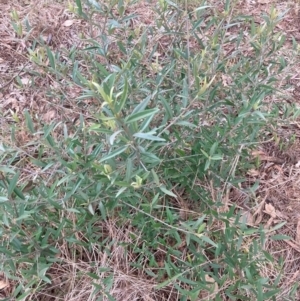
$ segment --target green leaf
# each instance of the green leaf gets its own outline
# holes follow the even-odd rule
[[[217,248],[219,246],[215,243],[209,238],[208,237],[201,234],[197,234],[199,235],[195,235],[198,237],[202,240]]]
[[[119,103],[116,103],[116,107],[115,109],[117,115],[122,109],[123,109],[127,99],[128,95],[128,83],[127,78],[125,81],[124,88],[122,92],[121,98]]]
[[[145,120],[141,123],[140,127],[139,132],[144,132],[148,127],[150,123],[154,117],[154,115],[152,116],[150,116],[144,119]]]
[[[209,5],[203,5],[205,6],[201,6],[195,9],[195,12],[206,9],[207,8],[213,7]]]
[[[83,13],[82,8],[81,0],[77,0],[75,1],[77,6],[79,16],[80,15]]]
[[[128,187],[121,187],[123,188],[119,189],[116,195],[116,198],[122,194]]]
[[[96,82],[92,82],[92,83],[97,89],[97,90],[100,94],[104,100],[105,102],[109,104],[113,102],[112,95],[113,90],[111,88],[110,95],[106,93],[103,87],[97,83]]]
[[[281,228],[288,222],[284,221],[278,224],[273,227],[268,231],[269,233],[269,231],[272,232]]]
[[[210,162],[210,160],[206,160],[205,166],[204,167],[204,171],[208,170],[208,169],[210,165],[211,160]]]
[[[175,7],[177,10],[178,8],[177,4],[169,0],[165,0],[169,5]]]
[[[259,230],[260,229],[252,228],[247,228],[249,229],[245,229],[243,232],[243,233],[245,236],[248,235],[253,235],[253,234],[258,232]]]
[[[185,126],[194,128],[198,127],[196,125],[186,121],[179,121],[175,122],[176,125]]]
[[[6,166],[0,166],[0,172],[6,173],[10,173],[15,174],[15,171],[12,169]]]
[[[91,214],[91,215],[95,215],[95,211],[92,204],[89,204],[88,207],[88,209]]]
[[[133,135],[135,137],[144,139],[154,141],[166,141],[165,139],[155,136],[152,135],[147,133],[137,133]]]
[[[17,196],[23,200],[25,200],[25,197],[22,192],[18,187],[15,187],[14,192]]]
[[[132,158],[128,158],[126,162],[126,173],[125,178],[128,183],[129,183],[132,176],[133,170],[133,162]]]
[[[173,118],[173,113],[171,108],[169,104],[165,98],[164,97],[160,97],[162,98],[160,99],[166,111],[167,117],[168,115],[168,120],[172,118]]]
[[[98,207],[98,208],[100,211],[101,215],[104,221],[105,220],[106,222],[107,218],[106,209],[102,201],[100,201]]]
[[[173,197],[177,198],[177,197],[174,193],[167,189],[165,189],[167,188],[163,185],[159,187],[160,190],[166,194]]]
[[[81,0],[75,0],[77,7],[77,12],[79,16],[84,18],[86,20],[88,19],[87,15],[83,12],[82,7]]]
[[[0,197],[0,203],[7,202],[9,199],[7,197],[1,196]]]
[[[119,133],[123,132],[123,130],[120,130],[114,133],[109,137],[109,141],[112,146],[114,143],[114,141],[116,137]]]
[[[271,290],[264,293],[264,300],[271,300],[270,298],[274,296],[274,297],[282,290],[279,288],[277,289]],[[291,297],[291,294],[290,295]]]
[[[209,156],[205,151],[201,149],[201,152],[206,156],[204,157],[209,158]]]
[[[217,149],[219,144],[217,143],[219,142],[214,142],[210,149],[210,153],[209,151],[210,156],[213,156]]]
[[[32,213],[34,212],[32,211],[25,211],[22,215],[15,219],[17,221],[25,220],[29,220],[29,217],[30,219]]]
[[[286,235],[278,234],[279,235],[274,235],[270,237],[272,240],[289,240],[293,239],[291,237]]]
[[[18,295],[19,296],[15,299],[18,301],[22,301],[27,299],[27,295],[28,297],[31,293],[32,295],[32,290],[28,289],[28,290],[23,293],[24,294]]]
[[[152,109],[150,109],[142,111],[143,112],[134,113],[130,115],[126,118],[125,117],[125,121],[128,125],[128,123],[134,122],[147,117],[150,116],[154,115],[160,110],[156,108]]]
[[[127,144],[126,146],[121,147],[105,156],[100,159],[99,162],[100,163],[104,161],[108,160],[117,156],[122,153],[128,149],[128,148]]]
[[[169,266],[167,262],[165,261],[164,260],[165,268],[165,269],[169,277],[171,277],[171,271]]]
[[[49,57],[49,60],[51,68],[55,69],[56,67],[55,63],[55,59],[52,52],[51,51],[49,47],[46,48],[48,59]]]
[[[133,114],[143,111],[145,109],[152,97],[152,95],[150,95],[146,97],[140,104],[135,107],[132,113]]]
[[[209,159],[214,160],[222,160],[223,158],[223,156],[221,155],[216,154],[216,155],[211,156],[211,158]]]
[[[155,208],[156,205],[159,199],[159,194],[156,194],[153,199],[151,203],[151,207]]]
[[[92,278],[97,280],[100,279],[99,276],[94,273],[87,272],[86,275]]]
[[[101,6],[97,2],[96,0],[88,0],[89,4],[93,6],[96,10],[98,10],[102,12]]]
[[[73,213],[80,213],[80,211],[74,208],[67,208],[66,211]]]
[[[159,184],[159,178],[157,174],[153,168],[151,171],[153,178],[153,179],[155,183],[155,184],[159,186],[160,182]]]
[[[161,162],[161,159],[157,157],[157,156],[152,153],[147,152],[143,151],[142,154],[144,158],[144,160],[147,160],[147,162],[156,163],[157,163],[157,164]]]
[[[206,227],[206,223],[204,223],[200,225],[197,231],[198,234],[201,234],[204,230]]]
[[[8,183],[9,182],[8,192],[8,196],[9,198],[12,194],[12,193],[16,187],[19,177],[20,173],[18,171],[11,180],[8,180],[7,178]]]
[[[168,285],[172,282],[176,280],[181,276],[184,274],[182,273],[180,273],[176,275],[169,279],[168,279],[165,281],[159,284],[154,288],[159,289],[160,289]]]
[[[25,116],[26,124],[29,130],[32,134],[35,133],[34,126],[30,115],[26,109],[24,114]]]

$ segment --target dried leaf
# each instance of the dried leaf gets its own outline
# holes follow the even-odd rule
[[[75,20],[73,19],[69,19],[71,20],[66,20],[63,24],[63,26],[68,27],[74,24]]]
[[[28,85],[30,82],[30,78],[26,77],[25,77],[21,79],[22,84],[24,85]]]
[[[240,218],[240,222],[245,223],[250,226],[254,226],[254,220],[253,216],[250,211],[247,211],[243,212],[243,213]]]
[[[253,215],[254,225],[257,225],[261,223],[262,219],[262,212],[263,206],[265,203],[265,198],[259,205],[257,209]],[[256,217],[257,215],[257,219]]]
[[[254,157],[266,156],[265,152],[264,152],[260,150],[255,150],[251,152],[251,155]]]
[[[265,225],[264,227],[265,229],[269,229],[271,226],[274,220],[274,219],[272,216]]]
[[[210,283],[210,287],[209,291],[207,290],[202,290],[199,292],[199,296],[197,297],[201,298],[196,300],[208,300],[208,297],[210,301],[218,291],[218,285],[213,278],[206,274],[205,277],[205,281],[209,283]]]
[[[266,203],[265,206],[265,211],[263,211],[272,217],[272,218],[276,218],[277,214],[276,215],[276,210],[272,204],[270,203]]]
[[[48,122],[52,121],[55,117],[56,116],[56,112],[55,110],[51,110],[47,112],[43,115],[43,117],[44,121]]]
[[[212,288],[212,290],[214,294],[217,293],[219,288],[218,289],[218,284],[216,282],[213,278],[206,274],[205,277],[205,281],[210,283],[212,285],[210,285]]]
[[[276,157],[267,155],[266,153],[260,150],[255,150],[250,154],[254,157],[259,158],[259,160],[264,161],[270,162],[274,162],[280,164],[284,163],[284,160]]]
[[[9,283],[6,281],[0,280],[0,290],[1,290],[9,286]]]
[[[246,173],[250,176],[254,176],[252,177],[260,176],[260,171],[259,170],[251,169]]]

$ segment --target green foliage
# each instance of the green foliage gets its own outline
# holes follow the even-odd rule
[[[47,47],[37,53],[35,49],[28,51],[33,62],[47,70],[58,83],[62,80],[81,88],[81,94],[76,100],[79,104],[86,99],[94,99],[96,104],[88,108],[91,119],[81,115],[75,128],[64,122],[57,124],[37,125],[26,111],[25,118],[29,133],[39,133],[38,154],[29,160],[50,178],[40,178],[28,191],[20,181],[20,174],[12,161],[22,153],[17,149],[11,149],[6,145],[1,145],[1,213],[1,254],[0,268],[6,276],[20,283],[13,296],[21,300],[44,284],[51,284],[50,269],[55,264],[64,264],[64,259],[58,255],[63,244],[76,256],[83,248],[92,252],[92,246],[108,251],[113,243],[123,246],[127,253],[135,254],[135,261],[129,264],[144,272],[155,281],[157,292],[172,285],[180,296],[180,300],[197,300],[202,292],[209,292],[212,300],[273,300],[278,291],[276,281],[263,277],[260,272],[263,265],[277,265],[263,247],[268,238],[265,230],[248,227],[240,221],[240,214],[234,206],[227,212],[222,212],[222,192],[242,182],[244,172],[252,166],[248,159],[249,150],[258,143],[260,134],[278,113],[268,111],[265,99],[276,92],[277,76],[286,65],[285,60],[277,53],[284,41],[284,36],[273,32],[281,18],[274,8],[258,26],[251,17],[233,15],[233,5],[227,0],[222,13],[212,6],[201,4],[189,11],[170,1],[158,1],[156,26],[132,28],[129,22],[137,17],[125,14],[128,1],[76,1],[68,9],[92,26],[97,26],[101,33],[96,39],[83,38],[88,47],[62,50],[66,62],[60,61],[60,54]],[[95,287],[95,295],[112,300],[113,272],[108,269],[101,271],[91,266],[90,275]],[[132,230],[130,242],[120,241],[107,235],[99,226],[99,220],[104,223],[114,221],[119,228],[129,223]],[[196,214],[183,220],[181,215],[179,190],[184,191],[184,197]],[[122,58],[114,60],[109,49],[114,39]],[[161,44],[151,39],[160,34],[168,40],[168,47],[160,50]],[[214,198],[202,183],[211,182],[217,193]],[[158,250],[164,250],[163,263],[159,262],[155,255]],[[217,285],[217,291],[207,280],[208,275]],[[94,16],[102,16],[103,23],[96,23]],[[99,63],[99,57],[107,63]],[[49,90],[49,96],[56,92]],[[63,102],[66,98],[60,95]]]

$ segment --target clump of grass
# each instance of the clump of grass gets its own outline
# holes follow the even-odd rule
[[[132,4],[122,1],[98,2],[77,0],[69,5],[69,10],[88,25],[89,30],[81,36],[84,46],[58,51],[42,43],[39,50],[29,49],[30,59],[48,72],[55,83],[73,87],[80,91],[73,104],[83,107],[84,114],[80,114],[72,124],[67,120],[42,125],[28,113],[23,116],[29,133],[40,138],[34,145],[35,153],[28,160],[42,171],[28,187],[20,182],[19,151],[3,144],[1,148],[1,250],[2,254],[1,271],[16,284],[11,296],[20,300],[28,298],[47,299],[46,295],[54,295],[67,300],[241,300],[276,300],[281,267],[264,248],[269,233],[262,227],[249,226],[241,217],[241,210],[225,198],[232,187],[241,188],[244,173],[256,163],[249,162],[249,152],[258,143],[260,135],[277,116],[269,110],[266,99],[275,93],[278,74],[286,67],[285,60],[277,54],[284,42],[284,35],[275,32],[275,27],[282,18],[275,9],[263,16],[261,24],[256,24],[251,17],[233,15],[233,4],[227,0],[221,11],[217,7],[203,3],[187,12],[181,5],[166,1],[159,1],[153,8],[153,20],[149,26],[139,26],[135,23],[136,15],[129,12]],[[68,99],[51,85],[47,95],[59,97],[63,105]],[[264,266],[279,272],[272,280],[263,274]],[[255,196],[255,185],[242,191]]]

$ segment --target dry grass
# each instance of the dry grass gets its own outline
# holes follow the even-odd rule
[[[48,1],[24,1],[6,2],[1,0],[0,23],[0,107],[2,112],[0,116],[1,134],[3,141],[22,150],[25,158],[32,157],[35,150],[34,137],[23,130],[25,122],[23,115],[24,110],[28,110],[32,116],[39,116],[39,120],[47,122],[62,120],[72,122],[81,114],[90,117],[87,108],[96,105],[90,100],[79,106],[75,99],[81,92],[79,88],[69,86],[67,82],[58,82],[44,71],[43,65],[38,66],[29,59],[26,48],[32,46],[35,39],[42,39],[54,50],[69,49],[74,45],[84,47],[83,42],[78,37],[79,33],[89,36],[97,35],[96,29],[90,29],[87,23],[75,21],[71,25],[64,26],[66,20],[73,20],[74,16],[67,11],[64,3]],[[266,135],[266,142],[262,143],[255,154],[259,161],[257,169],[250,171],[248,176],[249,186],[259,180],[260,184],[256,192],[256,207],[246,207],[253,218],[253,226],[261,224],[268,228],[283,221],[287,222],[277,233],[292,236],[293,241],[272,241],[264,247],[275,259],[284,258],[283,278],[281,283],[282,293],[275,299],[280,300],[290,288],[300,280],[300,210],[300,128],[298,122],[286,125],[282,116],[281,127]],[[109,292],[117,301],[142,300],[148,301],[161,300],[179,300],[176,291],[170,284],[167,288],[158,291],[154,290],[156,283],[147,274],[146,270],[133,267],[131,263],[136,261],[134,252],[126,252],[116,243],[104,249],[95,246],[91,249],[84,248],[73,250],[64,245],[58,245],[60,253],[56,256],[62,263],[55,263],[48,272],[52,280],[51,285],[45,285],[39,292],[30,294],[30,300],[56,301],[60,300],[77,301],[96,300],[102,295],[104,300],[108,300],[100,284],[104,281],[112,281]],[[299,9],[294,2],[259,1],[241,1],[237,9],[246,14],[257,16],[263,11],[268,11],[271,4],[275,4],[279,11],[292,8],[278,29],[299,40]],[[283,49],[291,66],[282,76],[281,85],[290,85],[290,95],[284,95],[284,99],[270,99],[270,104],[286,101],[299,104],[299,63],[296,58],[289,57],[290,38]],[[106,223],[93,225],[113,241],[132,242],[131,229],[128,225],[117,226],[117,222],[113,220]],[[152,4],[141,1],[131,7],[129,13],[136,13],[140,15],[133,26],[141,27],[153,25],[155,18],[151,9]],[[16,10],[21,20],[27,16],[32,29],[18,37],[12,26],[10,14],[12,10]],[[247,199],[241,191],[230,191],[228,205],[235,203],[244,209]],[[22,181],[27,182],[42,174],[25,163],[25,167],[19,166],[23,173]],[[8,296],[17,284],[1,279],[0,286],[2,297]],[[278,266],[262,266],[261,273],[267,277],[272,277],[277,274]],[[14,141],[8,134],[11,123],[18,123]],[[104,278],[108,276],[98,268],[105,268],[113,274],[114,279]],[[161,40],[161,52],[167,51],[168,41]],[[120,59],[113,49],[113,40],[111,46],[111,56],[114,61]],[[274,217],[266,209],[265,204],[270,204],[275,210]],[[85,242],[83,234],[78,233],[78,240]],[[66,95],[64,101],[58,98],[59,93]],[[163,250],[156,250],[158,256],[163,256]],[[94,288],[98,284],[99,292],[94,295]],[[90,274],[97,275],[92,284]],[[142,261],[146,268],[147,256]],[[33,78],[34,72],[40,75]],[[157,35],[155,43],[161,38]],[[138,239],[135,244],[141,243]]]

